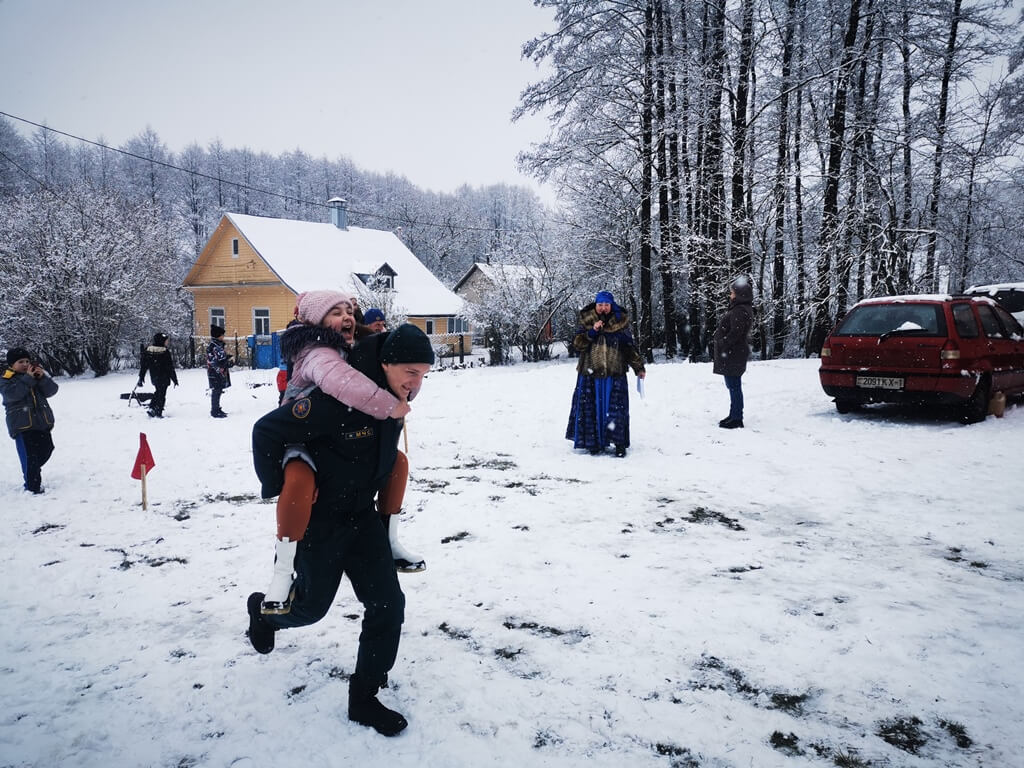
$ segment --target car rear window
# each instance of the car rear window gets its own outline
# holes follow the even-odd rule
[[[844,336],[880,336],[884,334],[903,333],[919,336],[947,336],[947,330],[944,313],[940,304],[919,303],[873,303],[856,306],[844,319],[834,334]]]

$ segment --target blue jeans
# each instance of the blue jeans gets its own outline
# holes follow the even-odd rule
[[[742,375],[738,376],[724,376],[725,384],[729,391],[730,399],[730,406],[729,419],[738,421],[742,421],[744,403],[741,382]]]

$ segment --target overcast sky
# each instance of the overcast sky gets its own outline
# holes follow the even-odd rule
[[[515,155],[547,134],[544,118],[530,117],[512,126],[510,116],[524,87],[541,76],[532,63],[520,59],[521,44],[552,28],[552,12],[534,7],[529,0],[23,0],[0,0],[0,110],[76,135],[117,146],[150,126],[175,153],[194,141],[204,146],[217,137],[227,146],[277,154],[299,148],[316,157],[350,157],[362,170],[399,173],[423,188],[449,192],[464,183],[477,186],[503,182],[538,186],[516,170]],[[18,124],[26,134],[35,129]]]

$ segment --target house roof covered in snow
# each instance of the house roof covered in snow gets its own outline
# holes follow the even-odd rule
[[[355,227],[342,229],[331,223],[320,223],[233,213],[224,214],[249,244],[288,288],[296,292],[333,288],[360,295],[366,287],[358,275],[373,275],[386,264],[394,273],[395,305],[414,316],[457,315],[463,311],[463,300],[442,284],[402,242],[393,232]]]
[[[478,272],[493,284],[529,281],[536,286],[541,284],[543,277],[542,269],[534,266],[509,264],[490,264],[477,262],[473,264],[463,277],[456,284],[453,290],[457,291],[474,273]]]

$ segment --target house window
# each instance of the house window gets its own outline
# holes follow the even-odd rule
[[[225,309],[221,307],[211,307],[209,310],[209,318],[211,326],[217,326],[222,328],[226,328],[226,320]]]
[[[258,336],[270,334],[270,312],[269,308],[253,308],[253,333]]]
[[[376,285],[374,286],[379,290],[394,290],[394,276],[385,272],[378,272],[374,277]]]
[[[428,336],[434,334],[434,319],[426,319],[425,322],[425,332]]]
[[[232,238],[232,258],[239,258],[239,242],[238,238]]]
[[[448,333],[453,334],[463,334],[469,332],[469,323],[465,318],[452,316],[447,318],[448,328]]]

